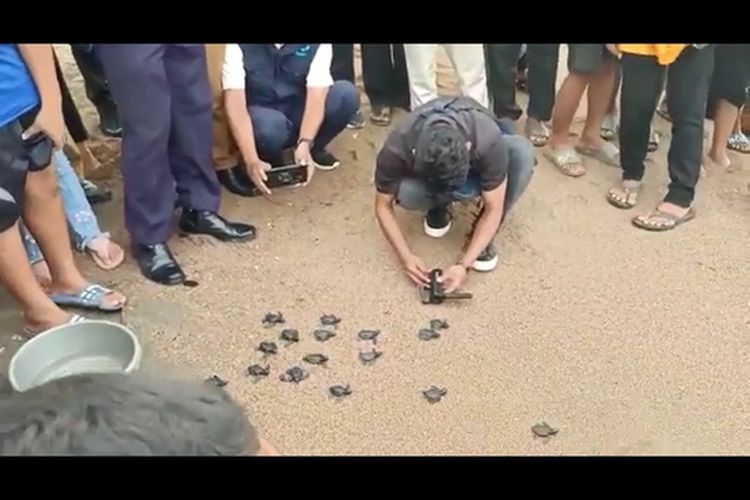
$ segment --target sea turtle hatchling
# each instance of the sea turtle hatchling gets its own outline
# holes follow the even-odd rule
[[[281,324],[285,323],[285,318],[281,312],[274,313],[268,312],[264,317],[262,322],[267,328],[274,325]]]
[[[211,384],[215,385],[217,387],[221,388],[225,387],[228,383],[228,381],[224,380],[217,375],[214,374],[206,379],[205,382]]]
[[[358,335],[359,338],[364,341],[372,341],[373,343],[377,343],[377,338],[381,332],[380,330],[376,330],[364,329],[359,332]]]
[[[277,354],[278,350],[277,346],[274,342],[264,341],[259,344],[257,350],[267,355],[273,355]]]
[[[371,363],[381,356],[382,356],[383,352],[375,350],[374,348],[369,350],[359,352],[359,358],[362,362],[367,363]]]
[[[559,430],[551,427],[545,422],[543,422],[532,426],[531,430],[536,437],[545,438],[549,438],[557,434]]]
[[[323,329],[318,329],[313,332],[314,337],[321,342],[325,342],[331,338],[336,336],[336,333],[329,330]]]
[[[283,329],[280,335],[280,339],[288,343],[289,344],[299,342],[299,331],[295,329]]]
[[[334,326],[339,324],[342,320],[342,319],[334,315],[330,314],[325,314],[321,316],[320,321],[322,325],[327,326]]]
[[[347,384],[345,385],[336,385],[329,387],[329,392],[333,397],[337,398],[341,398],[352,394],[351,385]]]
[[[418,333],[418,339],[425,341],[429,341],[435,339],[440,338],[441,334],[433,329],[420,329]]]
[[[310,354],[303,357],[303,361],[310,364],[315,365],[324,365],[329,359],[328,357],[322,354]]]
[[[258,378],[268,376],[270,373],[270,365],[263,366],[256,364],[252,364],[247,369],[247,375]]]
[[[303,369],[297,366],[296,366],[289,369],[279,377],[282,382],[289,382],[298,383],[305,379],[309,377],[309,373]]]
[[[446,320],[437,319],[434,319],[430,320],[430,329],[434,330],[435,331],[448,329],[450,327],[449,326]]]
[[[447,389],[434,386],[432,386],[423,392],[424,397],[426,398],[429,403],[433,404],[441,401],[441,400],[447,393]]]

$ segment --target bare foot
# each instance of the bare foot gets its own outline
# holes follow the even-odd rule
[[[52,328],[62,325],[70,323],[74,315],[65,312],[56,306],[52,309],[39,311],[29,311],[24,314],[25,324],[23,331],[27,337],[32,337]]]
[[[728,156],[724,152],[723,157],[717,155],[713,155],[709,153],[704,156],[703,161],[703,165],[706,175],[714,175],[722,172],[727,170],[731,166],[731,162]]]
[[[46,261],[43,260],[31,265],[32,270],[37,282],[42,289],[46,292],[48,292],[52,279],[50,271]]]
[[[92,259],[97,266],[105,270],[111,270],[121,265],[124,260],[125,255],[123,249],[116,243],[111,240],[108,236],[103,234],[93,240],[87,244],[87,249]]]

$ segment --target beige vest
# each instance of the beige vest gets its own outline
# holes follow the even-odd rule
[[[237,165],[240,159],[239,151],[232,136],[224,106],[223,92],[221,78],[226,46],[225,44],[206,44],[205,47],[207,59],[208,73],[212,94],[213,128],[213,159],[216,170],[223,170]]]

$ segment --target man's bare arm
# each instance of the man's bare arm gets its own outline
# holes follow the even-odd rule
[[[251,119],[247,107],[246,94],[244,89],[230,89],[224,91],[223,97],[224,101],[224,105],[232,135],[240,151],[242,157],[246,165],[250,165],[256,163],[260,160],[254,138],[254,133]]]
[[[42,106],[61,107],[61,96],[59,83],[56,75],[54,63],[53,49],[51,45],[47,44],[18,44],[18,48],[33,78],[39,92],[41,98]]]
[[[300,138],[311,140],[315,139],[322,124],[325,114],[325,104],[329,87],[307,87],[307,93],[300,131]]]

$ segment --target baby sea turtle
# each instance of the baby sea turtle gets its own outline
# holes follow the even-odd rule
[[[441,400],[447,393],[447,389],[434,386],[432,386],[423,392],[424,397],[426,398],[428,402],[433,404],[441,401]]]
[[[377,343],[377,338],[381,331],[379,330],[372,330],[366,329],[362,330],[358,333],[358,337],[362,340],[367,341],[372,341],[373,343]]]
[[[337,316],[330,314],[325,314],[321,316],[320,321],[322,325],[327,326],[334,326],[338,324],[342,321],[342,319],[337,317]]]
[[[333,397],[338,398],[344,397],[353,394],[349,384],[345,385],[346,386],[340,385],[335,385],[330,387],[329,390],[330,393]]]
[[[418,339],[425,341],[429,341],[435,339],[440,338],[440,333],[432,329],[420,329],[418,333]]]
[[[331,338],[336,336],[336,333],[333,332],[329,330],[323,329],[318,329],[313,332],[314,337],[319,341],[322,342],[326,341]]]
[[[263,366],[256,364],[252,364],[247,369],[247,375],[255,377],[267,377],[270,373],[270,365]]]
[[[431,320],[430,321],[430,329],[434,330],[435,331],[448,329],[449,327],[447,321],[438,319],[433,319]]]
[[[310,364],[315,365],[322,365],[326,363],[329,359],[328,357],[322,354],[310,354],[303,357],[303,361]]]
[[[228,381],[222,379],[217,375],[212,375],[211,377],[207,378],[205,382],[208,383],[215,385],[215,386],[220,388],[225,387],[228,383]]]
[[[560,430],[550,427],[546,422],[542,422],[542,423],[534,425],[531,430],[536,437],[544,438],[548,438],[557,434]]]
[[[299,341],[299,331],[295,329],[284,329],[280,335],[280,339],[288,343],[288,344],[295,343]]]
[[[282,382],[289,382],[298,383],[305,379],[309,377],[309,373],[303,369],[297,366],[296,366],[289,369],[279,377]]]
[[[285,323],[285,319],[281,311],[276,313],[267,313],[263,319],[263,324],[267,327],[269,327],[277,324],[281,324]]]
[[[257,350],[267,355],[273,355],[277,354],[278,350],[277,345],[273,342],[264,341],[259,344]]]
[[[360,360],[365,363],[369,363],[373,362],[383,354],[383,352],[377,350],[373,348],[373,349],[365,351],[360,351],[359,356]]]

